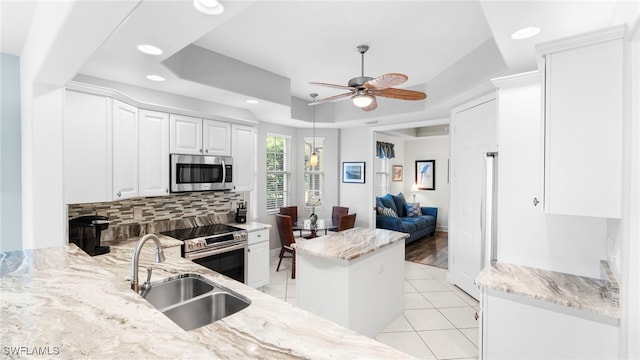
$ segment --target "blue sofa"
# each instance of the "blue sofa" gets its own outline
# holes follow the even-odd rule
[[[376,197],[376,205],[377,209],[376,222],[376,228],[386,229],[411,234],[405,241],[405,245],[427,235],[432,235],[435,233],[437,216],[438,209],[433,207],[420,207],[420,215],[408,216],[407,211],[407,203],[402,192],[397,195],[387,194],[381,197]],[[393,210],[392,214],[387,208]],[[386,213],[391,215],[384,215],[380,213]],[[394,212],[398,217],[393,216]]]

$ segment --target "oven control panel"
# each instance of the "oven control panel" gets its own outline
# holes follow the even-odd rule
[[[184,252],[191,252],[200,250],[221,248],[248,241],[248,231],[236,231],[234,232],[207,237],[184,240]]]

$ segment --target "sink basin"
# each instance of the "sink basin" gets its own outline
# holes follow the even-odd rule
[[[159,282],[151,284],[151,290],[143,296],[144,298],[158,309],[177,304],[209,292],[214,289],[215,286],[198,274],[183,274],[176,278],[172,278]]]
[[[169,318],[185,330],[192,330],[214,322],[239,311],[249,306],[249,302],[226,292],[217,292],[182,304],[171,308],[163,312]]]
[[[151,289],[143,297],[150,303],[173,321],[185,330],[192,330],[212,323],[225,317],[233,314],[249,306],[251,300],[231,290],[214,283],[200,275],[187,273],[151,284]]]

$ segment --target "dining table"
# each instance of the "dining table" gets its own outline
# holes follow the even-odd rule
[[[311,226],[311,219],[298,219],[298,221],[293,224],[293,231],[310,231],[311,234],[307,238],[313,238],[318,237],[317,232],[323,230],[324,230],[324,235],[327,235],[327,230],[337,231],[338,227],[338,222],[333,222],[333,220],[329,218],[330,219],[318,219],[316,222],[316,226],[314,227]]]

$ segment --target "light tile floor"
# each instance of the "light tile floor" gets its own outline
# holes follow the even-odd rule
[[[405,269],[404,312],[376,336],[377,340],[420,359],[477,359],[479,355],[478,345],[479,335],[479,322],[474,319],[479,306],[476,300],[455,286],[448,283],[446,279],[447,270],[406,261]],[[296,305],[296,280],[291,279],[291,259],[284,259],[279,272],[275,271],[278,261],[278,256],[271,256],[270,261],[270,284],[262,288],[264,292]]]

